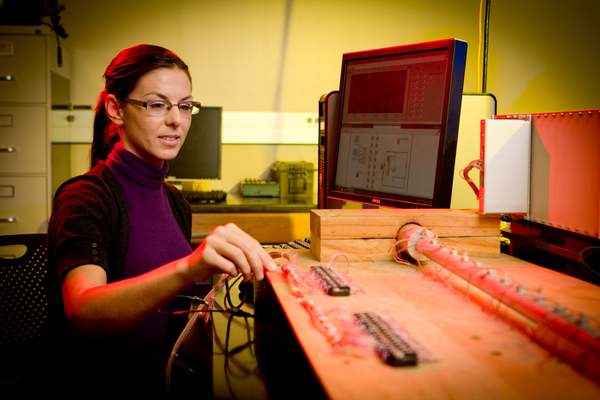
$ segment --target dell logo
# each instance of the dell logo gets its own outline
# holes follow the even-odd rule
[[[376,204],[381,204],[381,203],[380,199],[374,198],[373,197],[372,202]]]

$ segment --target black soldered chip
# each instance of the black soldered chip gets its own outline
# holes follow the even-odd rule
[[[378,345],[377,350],[378,354],[388,365],[395,366],[413,366],[417,364],[417,355],[413,349],[407,344],[381,316],[373,312],[368,312],[364,313],[355,313],[354,318],[376,341]]]
[[[317,274],[321,280],[324,289],[327,294],[331,296],[349,296],[351,293],[350,288],[344,281],[336,272],[336,271],[329,267],[318,266],[314,266],[310,269]]]

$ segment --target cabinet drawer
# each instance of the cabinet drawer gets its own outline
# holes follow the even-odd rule
[[[45,233],[47,230],[48,208],[47,199],[47,178],[43,177],[0,177],[0,235],[24,234],[33,233]]]
[[[46,35],[0,35],[0,102],[37,102],[42,103],[46,102],[47,76],[47,70]]]
[[[6,174],[19,173],[47,173],[47,155],[48,142],[47,137],[46,106],[0,106],[0,173]]]

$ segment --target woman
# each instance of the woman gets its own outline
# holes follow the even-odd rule
[[[156,310],[169,310],[176,295],[187,292],[195,282],[206,281],[214,272],[236,276],[241,273],[245,279],[263,279],[265,270],[274,271],[275,264],[257,241],[232,224],[216,228],[194,252],[191,248],[191,209],[180,193],[164,181],[168,168],[168,161],[175,157],[185,140],[194,109],[201,106],[192,100],[190,75],[186,64],[171,51],[157,46],[140,45],[122,51],[111,63],[104,74],[106,85],[97,102],[91,158],[91,171],[66,182],[56,192],[49,228],[49,262],[57,269],[62,287],[64,311],[72,337],[75,358],[77,381],[89,383],[137,382],[133,390],[139,390],[139,384],[150,384],[155,369],[164,382],[164,369],[157,367],[166,350],[163,344],[168,319]]]

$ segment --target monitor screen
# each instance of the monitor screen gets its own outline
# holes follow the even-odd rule
[[[402,208],[449,208],[450,204],[467,47],[466,42],[454,39],[343,54],[339,101],[339,113],[335,147],[335,165],[327,197],[375,205]]]
[[[169,168],[167,176],[168,180],[184,180],[217,179],[221,179],[221,141],[222,107],[208,107],[202,106],[197,114],[193,115],[191,119],[191,124],[185,141],[176,158],[169,162]]]

